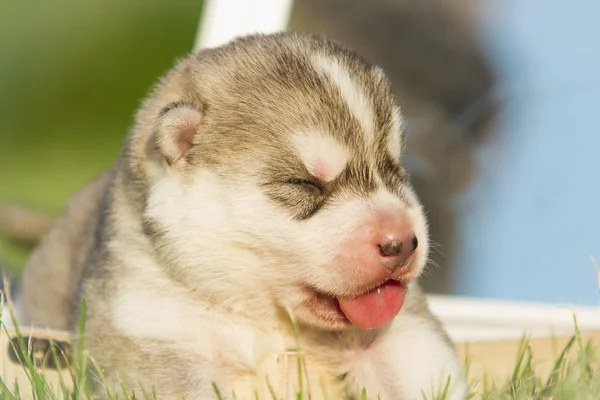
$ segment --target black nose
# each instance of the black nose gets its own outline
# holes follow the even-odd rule
[[[382,255],[387,256],[398,255],[400,254],[402,250],[403,244],[401,241],[397,240],[392,240],[383,245],[379,245],[380,249]]]
[[[415,251],[418,246],[418,239],[414,235],[411,240],[403,242],[403,241],[395,239],[391,240],[383,245],[379,245],[381,256],[394,256],[401,255],[404,251],[405,255],[410,255]]]

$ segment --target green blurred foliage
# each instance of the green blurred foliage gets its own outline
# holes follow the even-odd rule
[[[2,0],[0,4],[0,202],[7,201],[59,213],[69,195],[110,165],[116,158],[137,106],[160,76],[178,59],[192,49],[202,7],[201,1],[170,0],[90,1],[16,1]],[[27,250],[0,239],[0,258],[11,265],[22,265]]]

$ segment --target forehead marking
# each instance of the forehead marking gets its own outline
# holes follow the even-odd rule
[[[402,151],[401,132],[403,128],[404,121],[400,110],[398,107],[394,107],[392,111],[391,118],[391,128],[388,134],[388,150],[392,156],[398,158],[402,155]]]
[[[293,144],[295,149],[310,173],[322,180],[328,182],[336,178],[345,168],[349,158],[349,153],[347,149],[334,138],[332,136],[313,132],[307,133],[300,133],[293,136]]]
[[[317,55],[313,57],[313,64],[317,72],[328,77],[331,82],[336,86],[340,92],[342,98],[347,104],[350,111],[358,121],[365,134],[372,136],[374,131],[374,115],[372,109],[372,105],[368,98],[358,85],[353,80],[349,73],[348,69],[342,65],[339,61],[333,58],[322,55]]]

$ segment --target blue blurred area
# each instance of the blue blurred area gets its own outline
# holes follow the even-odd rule
[[[479,155],[483,173],[479,182],[460,204],[463,216],[464,246],[454,286],[458,294],[508,299],[598,305],[600,301],[597,275],[590,256],[600,259],[600,129],[598,123],[600,100],[600,1],[578,0],[573,2],[538,0],[498,1],[490,11],[488,20],[483,29],[507,85],[505,89],[509,103],[500,125],[502,140],[494,142]]]

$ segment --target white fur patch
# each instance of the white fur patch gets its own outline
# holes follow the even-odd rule
[[[349,150],[331,136],[315,133],[306,133],[304,134],[298,134],[293,137],[293,143],[295,148],[309,171],[312,174],[327,182],[331,181],[337,177],[344,169],[349,159]]]
[[[396,158],[400,158],[402,154],[402,146],[401,135],[404,122],[401,112],[399,108],[394,108],[392,112],[392,116],[391,120],[392,122],[390,132],[388,132],[388,149],[391,155]]]
[[[257,357],[262,357],[266,354],[282,352],[284,348],[283,340],[279,335],[262,332],[219,310],[214,310],[209,302],[204,303],[190,297],[186,290],[174,284],[151,258],[138,251],[119,251],[125,262],[129,261],[130,269],[126,272],[133,276],[126,278],[114,296],[111,309],[114,323],[118,330],[133,338],[162,340],[175,343],[188,351],[192,351],[209,360],[223,353],[227,354],[235,364],[242,364],[252,368],[256,367]],[[113,250],[125,250],[115,241],[110,244]]]
[[[192,189],[184,190],[185,186],[177,175],[167,177],[158,181],[151,189],[145,214],[149,217],[169,224],[176,230],[186,226],[186,221],[200,221],[202,231],[208,231],[218,229],[226,218],[226,211],[224,207],[225,200],[222,191],[222,187],[216,175],[207,171],[200,171],[194,179],[202,183],[193,185]],[[198,207],[199,203],[203,207]]]
[[[359,122],[364,132],[367,137],[374,135],[374,115],[371,102],[357,83],[352,80],[347,68],[341,65],[338,60],[320,55],[313,57],[313,64],[318,72],[328,77],[338,88],[342,97],[347,104],[351,112]]]
[[[364,386],[369,398],[375,398],[379,395],[382,400],[401,398],[406,399],[422,399],[434,399],[442,392],[449,376],[451,377],[448,399],[457,400],[464,398],[466,391],[466,385],[463,379],[461,367],[450,345],[448,345],[430,321],[420,316],[400,314],[393,323],[390,330],[383,335],[368,348],[357,352],[349,365],[349,379],[353,381],[358,391]]]

